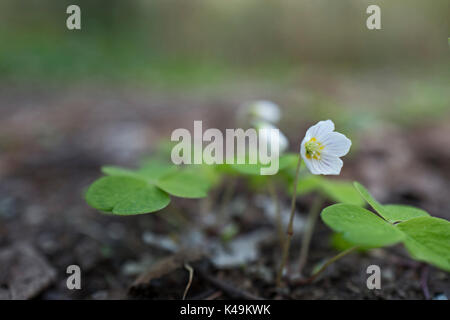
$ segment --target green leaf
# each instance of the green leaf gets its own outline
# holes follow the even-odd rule
[[[243,164],[239,164],[235,163],[230,165],[234,170],[242,174],[251,175],[260,175],[261,169],[264,166],[258,163],[259,164],[249,164],[247,163]]]
[[[238,164],[236,159],[235,163],[230,165],[234,170],[242,174],[251,175],[261,175],[261,168],[268,168],[273,164],[263,164],[259,162],[255,164],[249,164],[249,160],[247,156],[244,164]],[[287,153],[279,156],[278,172],[290,168],[295,168],[299,159],[299,155],[292,153]]]
[[[373,198],[373,197],[366,188],[357,182],[354,182],[354,185],[361,195],[371,206],[375,211],[388,221],[392,223],[402,221],[406,221],[410,219],[422,216],[429,216],[429,214],[425,211],[411,206],[391,204],[392,205],[383,205]]]
[[[415,259],[427,262],[445,270],[450,272],[450,222],[446,221],[446,220],[433,217],[419,217],[397,224],[397,228],[404,232],[406,235],[404,243],[408,251]]]
[[[165,192],[146,182],[140,179],[129,176],[107,176],[96,180],[88,189],[86,195],[86,200],[89,205],[99,210],[120,215],[128,215],[148,213],[157,211],[167,206],[170,202],[170,198]]]
[[[364,199],[368,202],[370,206],[384,218],[387,219],[388,214],[382,205],[376,200],[373,197],[369,192],[364,186],[357,182],[354,182],[354,185]]]
[[[140,174],[153,181],[154,181],[164,176],[172,173],[177,171],[178,167],[170,163],[159,160],[154,159],[152,160],[148,160],[144,162],[139,170],[138,169],[139,174]]]
[[[340,251],[344,251],[351,248],[355,246],[355,243],[350,242],[343,237],[342,233],[340,233],[334,232],[331,237],[331,244],[336,250]],[[358,251],[360,252],[364,252],[372,248],[368,247],[365,247],[359,246]]]
[[[357,190],[356,191],[351,183],[343,181],[337,181],[325,179],[321,179],[320,183],[322,191],[326,194],[327,197],[336,202],[341,203],[351,204],[359,206],[364,206],[364,201],[361,197]]]
[[[427,212],[421,209],[410,206],[404,205],[391,204],[383,206],[384,210],[384,218],[392,223],[406,221],[415,218],[425,216],[430,216]]]
[[[298,180],[297,189],[297,194],[299,195],[303,195],[308,193],[311,192],[320,190],[321,185],[321,181],[323,178],[317,175],[308,175],[304,176],[300,176]],[[292,192],[292,186],[291,188],[291,194]]]
[[[111,176],[125,176],[137,178],[141,178],[139,174],[136,170],[132,170],[117,166],[102,166],[101,171],[105,174]]]
[[[210,181],[206,178],[200,174],[196,173],[195,170],[182,170],[184,171],[175,172],[168,175],[164,176],[156,181],[156,185],[163,190],[170,194],[178,197],[189,198],[201,198],[206,197],[210,186]]]
[[[380,247],[394,244],[402,240],[404,236],[396,227],[388,223],[366,209],[354,205],[342,204],[337,204],[328,207],[323,210],[321,214],[322,220],[334,231],[342,233],[343,237],[348,241],[358,245],[370,247]]]
[[[299,160],[299,154],[295,153],[285,153],[279,157],[279,171],[284,170],[289,168],[293,168],[295,170],[296,167]]]

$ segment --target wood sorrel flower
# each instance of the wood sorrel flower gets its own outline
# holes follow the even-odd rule
[[[258,101],[254,101],[248,104],[246,108],[249,115],[256,120],[259,120],[272,123],[277,123],[281,116],[281,114],[279,106],[272,102],[267,100],[260,100]]]
[[[352,141],[342,134],[334,131],[335,127],[333,122],[330,119],[325,121],[321,121],[308,129],[304,138],[301,144],[300,153],[307,167],[312,174],[335,175],[339,174],[343,165],[343,161],[340,158],[348,153]]]

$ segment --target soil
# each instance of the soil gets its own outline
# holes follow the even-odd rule
[[[84,189],[100,175],[100,167],[105,164],[133,166],[143,154],[151,153],[158,139],[170,137],[171,130],[192,124],[194,119],[203,119],[209,127],[233,127],[235,99],[164,97],[133,91],[75,89],[62,91],[58,96],[45,91],[10,88],[1,95],[0,144],[0,299],[181,299],[189,279],[188,266],[194,269],[192,285],[187,294],[187,299],[417,299],[450,297],[450,277],[448,273],[412,260],[402,246],[351,254],[332,265],[319,280],[307,285],[291,285],[282,289],[274,288],[274,272],[280,260],[280,251],[273,224],[264,214],[267,201],[266,195],[254,196],[243,180],[238,182],[237,190],[227,206],[228,222],[238,227],[236,238],[256,245],[250,255],[236,258],[249,262],[217,266],[211,252],[202,247],[202,242],[221,247],[220,231],[214,226],[223,192],[222,188],[215,193],[216,200],[207,214],[200,209],[206,203],[200,200],[178,200],[159,213],[126,217],[104,215],[87,206],[83,198]],[[449,122],[414,128],[377,128],[360,136],[359,149],[345,161],[342,178],[362,181],[382,203],[404,203],[421,207],[434,216],[450,219],[450,126]],[[313,237],[306,273],[310,273],[314,266],[337,253],[329,244],[330,230],[319,221]],[[82,272],[82,290],[68,290],[66,285],[68,265],[80,265]],[[379,265],[382,272],[382,290],[369,290],[366,285],[368,265]],[[300,196],[297,202],[299,221],[303,221],[314,198]],[[296,232],[291,253],[292,271],[298,255],[300,232]],[[294,137],[311,123],[302,123],[300,127],[287,130],[289,136]],[[289,208],[289,198],[279,189],[283,208]]]

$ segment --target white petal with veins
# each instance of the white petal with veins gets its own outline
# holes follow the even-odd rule
[[[344,135],[340,133],[336,132],[331,132],[322,139],[324,140],[321,141],[325,148],[324,147],[324,152],[328,154],[332,154],[338,157],[344,156],[348,153],[351,146],[351,140],[349,139]]]
[[[319,139],[330,133],[334,131],[335,127],[333,122],[331,120],[327,120],[325,121],[321,121],[319,122],[315,125],[309,128],[306,133],[305,137],[309,138],[308,140],[313,137],[315,137]]]
[[[351,146],[351,140],[342,134],[334,131],[334,123],[330,120],[321,121],[307,130],[305,137],[301,144],[300,153],[307,167],[312,174],[335,175],[339,175],[344,162],[339,158],[347,154]]]

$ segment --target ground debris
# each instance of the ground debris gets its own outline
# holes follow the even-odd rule
[[[200,251],[181,251],[153,264],[150,268],[139,276],[134,282],[129,289],[128,294],[130,298],[139,298],[160,299],[169,298],[180,299],[188,281],[189,275],[184,266],[187,262],[194,268],[194,286],[195,284],[195,274],[197,267],[198,267],[207,263],[204,254]],[[161,297],[161,291],[168,295],[167,297]]]
[[[56,271],[47,261],[45,257],[28,244],[24,243],[20,243],[0,250],[0,285],[1,289],[0,294],[0,299],[16,299],[21,300],[34,298],[53,283],[56,277]]]
[[[225,245],[218,244],[212,251],[213,252],[212,261],[217,268],[230,268],[245,265],[258,259],[260,252],[259,247],[262,242],[273,237],[273,232],[269,230],[262,230],[235,238]]]

